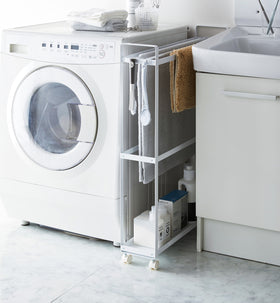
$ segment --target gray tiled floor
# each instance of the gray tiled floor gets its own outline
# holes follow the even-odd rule
[[[145,302],[150,303],[159,302],[163,303],[170,302],[174,303],[185,302],[195,303],[202,302],[225,302],[235,303],[258,302],[263,303],[280,302],[280,268],[263,264],[238,259],[204,252],[199,254],[195,252],[195,231],[188,235],[160,256],[160,271],[150,271],[147,266],[147,260],[135,258],[131,265],[125,265],[120,260],[120,251],[109,242],[79,238],[57,231],[41,228],[35,225],[21,227],[18,221],[9,219],[4,215],[0,204],[0,303],[46,302],[67,303],[77,302],[81,303],[94,302]]]

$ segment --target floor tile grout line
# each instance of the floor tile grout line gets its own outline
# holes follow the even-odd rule
[[[102,268],[103,270],[103,267],[99,267],[98,269],[89,275],[85,278],[81,280],[68,289],[66,290],[61,294],[49,302],[52,303],[53,303],[76,287],[84,282],[92,276],[96,275],[96,273],[98,273]]]

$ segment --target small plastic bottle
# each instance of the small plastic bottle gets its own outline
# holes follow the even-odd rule
[[[128,18],[128,27],[130,28],[134,28],[136,24],[135,13],[135,9],[139,7],[139,6],[142,2],[142,0],[127,0],[127,4]]]
[[[188,203],[188,221],[196,221],[196,204],[195,206],[196,198],[196,188],[195,171],[194,167],[190,164],[186,163],[184,166],[184,177],[178,181],[178,189],[181,190],[186,190],[188,193],[187,199]]]

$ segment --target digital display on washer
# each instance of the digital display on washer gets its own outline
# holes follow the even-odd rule
[[[79,45],[71,45],[71,50],[79,50]]]

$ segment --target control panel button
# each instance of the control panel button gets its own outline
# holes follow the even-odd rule
[[[100,50],[99,52],[99,56],[100,58],[104,58],[105,56],[105,51],[104,50]]]

